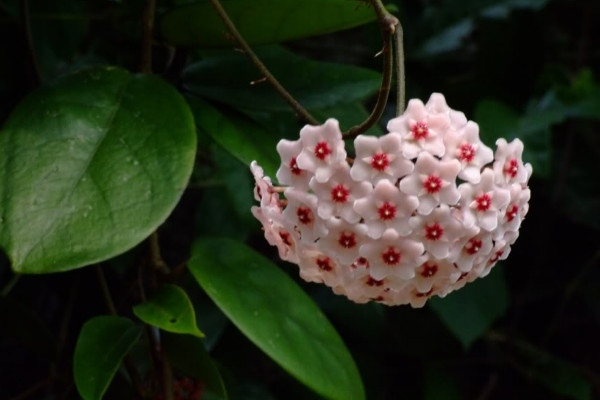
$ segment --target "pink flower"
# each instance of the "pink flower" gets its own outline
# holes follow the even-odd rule
[[[517,232],[519,229],[523,219],[528,210],[528,203],[530,199],[531,193],[529,188],[524,188],[519,184],[512,184],[509,189],[510,195],[510,200],[507,206],[499,213],[498,224],[499,226],[496,233],[496,238],[503,236],[505,232],[509,231],[512,232]]]
[[[361,246],[359,250],[360,255],[366,258],[369,263],[371,276],[375,279],[380,280],[390,276],[397,276],[403,279],[412,279],[414,276],[414,269],[424,261],[422,254],[424,250],[423,244],[413,240],[400,237],[393,229],[387,229],[379,240],[369,242]]]
[[[491,149],[483,144],[479,138],[479,126],[470,120],[463,128],[455,132],[451,132],[445,137],[446,149],[446,153],[443,159],[456,159],[460,161],[461,165],[461,169],[458,175],[461,179],[474,183],[478,183],[480,179],[480,170],[487,164],[493,161],[493,153]]]
[[[481,179],[479,183],[475,185],[468,183],[461,184],[458,189],[461,195],[460,205],[462,209],[464,226],[468,228],[476,224],[487,232],[496,229],[498,222],[498,217],[500,210],[507,206],[510,199],[510,192],[499,187],[494,183],[495,175],[491,169],[486,168],[481,175]]]
[[[444,286],[456,282],[461,273],[453,264],[447,261],[431,258],[423,263],[415,272],[415,277],[413,280],[414,285],[419,293],[425,293],[431,290],[435,286]]]
[[[420,100],[412,99],[409,102],[404,114],[389,121],[387,127],[390,132],[396,132],[400,134],[402,139],[402,150],[405,157],[409,159],[414,159],[423,151],[431,153],[433,155],[441,157],[445,151],[443,137],[450,126],[450,120],[447,113],[430,113]]]
[[[419,203],[416,196],[410,196],[403,193],[394,185],[389,180],[380,180],[376,185],[374,189],[367,197],[356,200],[354,204],[354,210],[364,219],[368,229],[368,235],[374,239],[378,239],[386,229],[391,228],[396,230],[400,235],[405,236],[411,233],[411,228],[408,222],[409,218],[417,208]]]
[[[303,252],[299,259],[300,275],[306,280],[316,282],[325,282],[328,286],[333,287],[337,286],[344,281],[344,278],[342,269],[333,258],[326,254],[317,250],[311,249]]]
[[[468,272],[472,269],[473,265],[485,260],[491,251],[493,246],[492,238],[490,233],[483,231],[476,235],[468,238],[466,241],[461,241],[461,246],[458,246],[459,250],[454,259],[454,264],[456,264],[459,270],[463,272]]]
[[[317,196],[303,192],[294,188],[289,188],[285,190],[285,196],[288,200],[288,204],[283,212],[283,216],[290,225],[295,226],[295,228],[300,234],[300,238],[303,243],[314,243],[319,237],[323,236],[327,233],[327,229],[323,221],[317,217]]]
[[[374,184],[383,179],[388,179],[394,182],[398,179],[413,171],[414,164],[403,157],[401,153],[401,138],[399,134],[391,133],[378,138],[371,136],[359,135],[355,140],[356,157],[350,172],[352,178],[357,181],[371,180]]]
[[[255,217],[260,221],[263,226],[265,238],[270,245],[277,247],[280,259],[294,263],[299,261],[296,253],[298,242],[298,236],[293,229],[293,226],[289,225],[280,213],[271,209],[252,206],[251,211]]]
[[[415,171],[400,181],[400,190],[406,194],[418,196],[419,202],[418,213],[425,215],[429,214],[435,207],[441,203],[452,205],[456,204],[460,198],[456,185],[456,178],[460,168],[460,163],[456,160],[440,161],[428,153],[421,153],[418,158],[415,165]]]
[[[328,234],[320,239],[319,246],[325,253],[334,255],[334,258],[342,264],[351,265],[359,256],[359,249],[360,245],[364,244],[367,237],[367,227],[363,224],[351,224],[343,220],[336,218],[332,218],[327,221]]]
[[[467,123],[467,119],[464,113],[451,109],[447,104],[445,98],[442,94],[438,93],[433,93],[430,97],[428,101],[425,106],[429,113],[434,114],[444,114],[449,116],[450,120],[450,127],[455,130],[462,128]]]
[[[522,158],[523,148],[523,144],[519,139],[515,139],[509,144],[505,139],[501,138],[496,141],[497,149],[495,153],[495,161],[493,165],[493,168],[496,175],[496,182],[499,184],[507,184],[518,183],[523,184],[527,182],[531,173],[531,166],[526,167],[523,163]]]
[[[354,223],[358,222],[360,218],[353,208],[354,201],[366,196],[372,189],[371,183],[365,182],[357,182],[351,179],[349,172],[350,167],[346,164],[342,164],[333,169],[332,175],[327,182],[320,183],[315,179],[311,179],[310,186],[319,199],[318,206],[318,214],[320,218],[327,219],[336,216],[340,217],[349,222]]]
[[[299,189],[307,190],[309,182],[313,175],[312,173],[299,167],[297,163],[297,159],[303,148],[302,142],[300,140],[292,141],[281,139],[277,145],[277,152],[279,153],[281,160],[281,164],[276,175],[277,179],[280,184],[294,186]]]
[[[450,255],[451,245],[465,235],[466,231],[462,226],[452,215],[449,208],[446,204],[442,204],[427,216],[418,215],[410,219],[410,223],[413,228],[412,238],[417,239],[423,244],[425,249],[434,257],[440,259],[446,258]]]
[[[259,201],[262,207],[272,207],[280,209],[278,193],[274,192],[272,183],[270,178],[264,176],[264,171],[256,161],[252,161],[250,168],[255,180],[254,195],[255,200]]]
[[[298,167],[311,172],[315,174],[315,177],[318,182],[325,182],[330,178],[333,173],[333,169],[342,163],[346,163],[346,153],[338,121],[334,119],[328,119],[323,125],[317,126],[305,125],[300,132],[300,138],[303,148],[296,160]]]

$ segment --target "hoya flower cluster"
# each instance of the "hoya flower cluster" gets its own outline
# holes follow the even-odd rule
[[[390,305],[408,304],[420,308],[431,295],[443,296],[488,273],[498,260],[505,259],[518,236],[519,227],[527,211],[530,194],[527,183],[533,169],[522,161],[523,143],[517,139],[509,143],[503,139],[497,140],[495,153],[480,140],[478,124],[466,119],[463,113],[450,109],[441,94],[433,94],[426,104],[414,99],[410,101],[404,114],[388,122],[388,134],[381,137],[359,135],[354,142],[355,158],[348,158],[337,120],[330,119],[320,126],[304,126],[297,141],[280,140],[277,149],[282,161],[276,177],[281,186],[275,187],[255,161],[250,165],[256,180],[255,197],[261,204],[252,208],[253,215],[263,224],[266,240],[277,248],[282,259],[299,265],[301,277],[307,281],[322,282],[356,302],[376,301]]]

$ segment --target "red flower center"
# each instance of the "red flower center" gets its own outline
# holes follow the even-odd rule
[[[366,282],[367,285],[370,286],[375,286],[379,287],[383,285],[384,284],[384,280],[377,280],[369,276]]]
[[[416,140],[425,139],[428,137],[429,133],[428,126],[426,122],[422,121],[415,124],[414,124],[411,130],[413,134],[414,139]]]
[[[468,255],[473,255],[477,253],[481,249],[482,245],[482,241],[478,239],[474,238],[471,238],[468,243],[465,245],[464,250]]]
[[[440,239],[443,235],[444,231],[440,224],[436,222],[436,223],[433,224],[425,227],[425,236],[428,240],[432,240],[435,241]]]
[[[489,261],[491,263],[497,262],[504,252],[503,250],[498,250],[500,251],[496,251],[494,255]]]
[[[326,157],[332,153],[332,151],[328,144],[324,141],[318,143],[316,144],[314,152],[316,157],[321,160],[324,161]]]
[[[373,156],[371,161],[371,165],[375,170],[382,171],[389,165],[389,160],[387,154],[383,153],[378,153]]]
[[[423,293],[422,292],[418,292],[414,295],[417,297],[429,297],[433,292],[433,288],[432,288],[427,292]]]
[[[302,171],[298,166],[297,164],[296,157],[292,157],[292,158],[289,164],[290,171],[295,175],[301,175]]]
[[[359,257],[352,265],[353,268],[360,267],[362,267],[369,268],[369,264],[367,259],[364,257]]]
[[[505,166],[504,167],[504,173],[507,175],[511,178],[515,178],[517,174],[519,169],[518,162],[517,160],[513,158],[506,162]]]
[[[423,185],[427,193],[431,194],[436,193],[440,191],[442,187],[442,181],[440,177],[433,175],[429,175],[426,179]]]
[[[396,207],[388,202],[384,202],[382,206],[378,209],[379,216],[381,220],[390,220],[395,218],[396,214]]]
[[[474,159],[475,155],[475,151],[474,146],[468,143],[467,143],[460,145],[459,152],[459,157],[458,155],[459,160],[466,162],[470,162]]]
[[[333,201],[339,203],[345,203],[348,199],[349,194],[349,190],[342,184],[338,184],[333,188],[331,192],[331,196]]]
[[[438,265],[434,264],[425,263],[422,267],[420,274],[422,277],[427,278],[432,276],[436,274],[439,268]]]
[[[517,216],[518,212],[518,205],[516,204],[514,204],[508,208],[506,212],[506,217],[507,221],[511,221]]]
[[[290,246],[292,246],[292,243],[290,239],[290,234],[287,232],[283,231],[279,231],[279,235],[285,245]]]
[[[339,237],[338,242],[342,247],[347,248],[351,248],[355,247],[357,243],[355,234],[352,232],[342,232]]]
[[[401,259],[402,254],[399,252],[393,247],[389,247],[386,251],[382,253],[382,258],[385,264],[390,265],[395,265],[399,263]]]
[[[306,207],[298,207],[297,212],[297,217],[300,223],[305,225],[309,224],[313,221],[313,217],[311,209]]]
[[[491,206],[491,197],[487,194],[485,193],[475,198],[476,205],[476,209],[481,212],[484,212],[488,210]]]
[[[324,271],[331,271],[333,268],[331,260],[329,257],[319,257],[316,259],[316,263],[319,268],[320,269]]]

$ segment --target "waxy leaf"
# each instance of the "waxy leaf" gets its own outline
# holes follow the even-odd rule
[[[360,376],[352,357],[334,328],[315,304],[292,279],[260,254],[238,242],[226,239],[201,239],[194,244],[192,256],[188,264],[191,272],[206,292],[241,331],[262,350],[296,378],[327,399],[340,400],[364,399],[365,395]]]
[[[197,97],[193,96],[188,99],[190,106],[194,113],[199,131],[203,134],[208,134],[220,145],[243,163],[249,166],[252,161],[256,160],[265,169],[265,174],[273,179],[280,163],[276,148],[278,137],[247,118],[237,115],[225,115],[216,108]]]
[[[279,46],[270,46],[257,49],[257,54],[279,81],[301,105],[308,109],[315,109],[351,103],[362,100],[378,91],[381,81],[381,75],[373,70],[347,65],[313,61],[297,55]],[[212,57],[191,65],[183,72],[183,87],[189,92],[242,109],[268,111],[291,111],[292,109],[268,82],[262,82],[251,85],[252,81],[257,81],[260,77],[255,67],[243,54],[228,52],[223,55]]]
[[[178,369],[187,376],[195,378],[203,382],[206,390],[210,391],[212,395],[220,399],[228,399],[223,380],[216,366],[210,357],[201,340],[194,336],[163,333],[161,336],[163,345],[168,358],[174,367]]]
[[[143,329],[127,318],[112,316],[99,316],[90,320],[83,325],[75,348],[73,365],[75,384],[79,393],[84,400],[96,400],[101,399],[119,367],[123,359],[140,338]]]
[[[67,76],[27,97],[12,113],[0,133],[0,245],[7,252],[16,273],[45,273],[69,270],[111,258],[135,246],[152,233],[168,216],[177,203],[189,179],[195,157],[196,139],[193,117],[185,102],[175,89],[158,78],[150,75],[134,75],[122,69],[107,67],[89,69]]]
[[[204,335],[197,327],[193,305],[184,290],[175,285],[167,284],[160,288],[153,298],[133,308],[134,314],[144,322],[157,327],[163,330],[176,333],[190,334],[199,337],[204,337]]]
[[[430,300],[430,305],[446,326],[462,344],[466,349],[487,331],[496,319],[504,315],[508,307],[509,297],[508,291],[501,266],[496,266],[487,277],[468,284],[463,288],[442,299],[437,297]]]
[[[375,20],[376,16],[372,8],[365,3],[354,0],[227,0],[222,0],[221,3],[243,37],[249,44],[260,44],[277,43],[309,36],[330,33],[358,26]],[[175,9],[164,16],[160,24],[162,34],[169,43],[180,46],[219,47],[231,47],[234,43],[224,23],[208,0]]]

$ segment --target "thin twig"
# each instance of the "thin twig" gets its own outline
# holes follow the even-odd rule
[[[396,89],[397,95],[396,116],[400,116],[404,112],[405,106],[405,65],[404,54],[403,33],[403,29],[400,21],[396,27],[394,37],[395,49],[394,53],[395,57],[396,77]]]
[[[42,80],[41,71],[36,52],[35,45],[33,39],[31,25],[31,19],[28,0],[21,0],[21,13],[22,21],[24,28],[26,42],[29,55],[30,61],[34,74],[35,82],[35,86],[39,86]]]
[[[118,315],[108,287],[107,282],[105,277],[101,266],[98,263],[95,267],[99,283],[105,303],[110,314],[115,316]]]
[[[174,400],[173,379],[173,371],[165,353],[163,345],[161,346],[162,368],[163,392],[165,400]]]
[[[0,292],[0,296],[5,297],[10,293],[16,284],[17,284],[21,277],[21,275],[17,274],[15,274],[7,283],[2,289]]]
[[[210,0],[215,9],[227,27],[229,31],[239,46],[243,49],[243,53],[247,55],[255,66],[261,73],[264,78],[268,81],[281,96],[296,112],[299,116],[307,122],[314,125],[318,125],[319,123],[302,105],[295,100],[292,96],[279,82],[271,73],[254,52],[239,32],[223,7],[219,0]]]
[[[382,52],[384,57],[383,64],[383,73],[381,86],[379,90],[377,101],[370,116],[362,123],[351,128],[343,134],[344,138],[353,138],[360,134],[365,132],[378,122],[385,109],[388,100],[393,72],[392,42],[392,38],[400,21],[388,12],[383,5],[380,0],[370,0],[378,17],[383,41],[383,48]]]
[[[143,32],[142,39],[141,60],[140,71],[143,73],[152,74],[152,48],[153,34],[156,0],[147,0],[144,10],[143,17]]]
[[[166,262],[162,259],[157,231],[154,231],[149,238],[150,254],[151,259],[150,261],[152,266],[155,270],[160,272],[164,274],[170,274],[170,269]]]

